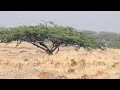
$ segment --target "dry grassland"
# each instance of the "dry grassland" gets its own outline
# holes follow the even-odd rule
[[[85,49],[80,49],[79,51],[75,51],[74,48],[70,47],[60,47],[60,51],[56,54],[51,56],[48,56],[45,52],[38,48],[30,44],[24,42],[18,47],[16,47],[16,43],[12,43],[6,46],[5,45],[4,43],[0,43],[0,79],[120,79],[120,50],[118,49],[109,49],[106,51],[97,50],[89,51],[83,50]]]

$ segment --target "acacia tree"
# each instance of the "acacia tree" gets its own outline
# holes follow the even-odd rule
[[[95,48],[97,44],[96,43],[95,39],[91,37],[88,37],[84,34],[80,32],[79,32],[73,28],[71,27],[57,26],[59,25],[53,24],[51,21],[50,24],[42,24],[34,26],[21,26],[14,28],[9,28],[5,30],[0,31],[0,34],[1,42],[9,43],[13,41],[17,41],[20,42],[16,45],[18,45],[23,41],[25,41],[34,45],[35,46],[36,46],[47,52],[47,54],[51,55],[57,50],[56,54],[59,50],[59,47],[62,45],[67,45],[65,46],[70,45],[74,46],[76,45],[80,47],[89,48],[87,47],[94,48]],[[51,46],[48,45],[47,46],[46,41],[50,41],[51,42]]]

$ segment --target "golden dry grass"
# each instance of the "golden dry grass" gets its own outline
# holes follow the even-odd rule
[[[0,79],[120,79],[120,50],[118,49],[109,49],[106,51],[97,50],[87,51],[83,49],[78,50],[80,51],[75,51],[74,48],[70,47],[60,47],[60,51],[56,54],[51,56],[48,56],[45,52],[38,48],[30,44],[24,42],[18,47],[16,47],[16,43],[12,43],[7,46],[3,46],[5,45],[4,43],[0,43]]]

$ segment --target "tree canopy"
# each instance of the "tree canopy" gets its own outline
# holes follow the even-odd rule
[[[8,28],[0,31],[0,38],[1,42],[8,43],[12,42],[13,41],[19,41],[19,43],[17,44],[19,44],[23,41],[25,41],[34,45],[35,46],[44,50],[50,55],[52,55],[55,50],[59,51],[60,44],[61,45],[69,46],[67,45],[73,46],[78,45],[76,46],[87,48],[94,48],[98,47],[98,43],[94,37],[88,36],[85,34],[76,30],[76,29],[67,26],[67,27],[54,24],[51,22],[48,24],[41,24],[34,26],[21,26],[13,28]],[[44,42],[49,41],[52,43],[51,47],[50,47]]]

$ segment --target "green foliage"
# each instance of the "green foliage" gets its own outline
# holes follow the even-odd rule
[[[119,48],[120,46],[120,42],[118,38],[119,36],[119,34],[112,32],[107,32],[103,31],[101,32],[97,32],[85,30],[83,31],[82,32],[88,36],[92,36],[97,40],[97,44],[99,44],[96,46],[100,48],[100,46],[105,46],[105,43],[107,43],[107,47],[110,48]]]
[[[5,30],[1,30],[0,33],[0,38],[2,42],[9,43],[13,41],[25,41],[30,43],[38,47],[43,49],[44,50],[48,53],[52,53],[58,48],[59,51],[59,46],[65,44],[63,45],[67,45],[65,46],[69,45],[73,46],[78,45],[80,47],[89,48],[87,47],[94,48],[95,48],[97,43],[96,39],[90,36],[87,36],[87,35],[81,32],[79,32],[73,28],[71,27],[69,27],[59,26],[52,23],[52,25],[42,24],[34,26],[21,26],[13,28],[9,28]],[[50,48],[48,48],[48,47],[45,43],[44,44],[45,40],[53,42],[52,43],[52,47]]]
[[[89,36],[96,36],[97,34],[97,32],[88,30],[82,30],[81,32]]]
[[[104,40],[108,42],[110,42],[113,38],[117,36],[117,34],[112,32],[101,32],[97,34],[96,37],[97,39],[101,41]]]
[[[111,40],[111,41],[109,45],[109,47],[114,48],[120,48],[120,35],[115,37]]]

